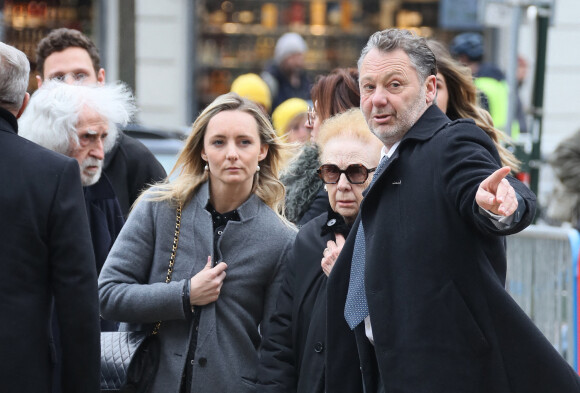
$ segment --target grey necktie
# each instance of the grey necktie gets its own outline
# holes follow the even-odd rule
[[[344,316],[350,328],[353,329],[365,319],[369,314],[368,305],[366,300],[364,280],[365,262],[365,237],[363,224],[361,219],[356,236],[351,264],[351,268],[348,291],[344,311]],[[378,177],[386,165],[388,158],[384,156],[378,166],[369,186],[370,188]]]

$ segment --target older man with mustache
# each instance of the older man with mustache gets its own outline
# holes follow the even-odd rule
[[[47,82],[32,95],[29,106],[19,121],[20,135],[44,147],[76,159],[79,164],[90,226],[97,271],[99,272],[115,239],[125,221],[112,186],[106,175],[102,172],[105,153],[113,147],[118,134],[117,126],[127,124],[135,110],[133,99],[128,89],[122,85],[107,85],[96,87],[65,84],[61,82]]]

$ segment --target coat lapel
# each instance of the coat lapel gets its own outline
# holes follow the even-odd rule
[[[400,156],[400,152],[404,150],[411,143],[425,141],[431,138],[437,133],[451,122],[449,118],[435,105],[431,105],[403,137],[398,147],[389,160],[387,165],[372,186],[364,192],[365,197],[361,205],[361,212],[368,194],[373,195],[383,189],[394,165],[398,160]],[[397,186],[402,179],[391,179]]]

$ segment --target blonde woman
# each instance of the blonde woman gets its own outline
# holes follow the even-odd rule
[[[281,152],[270,122],[257,105],[232,93],[219,97],[203,111],[196,121],[170,177],[176,177],[171,182],[159,185],[143,195],[137,202],[109,255],[99,279],[101,311],[104,317],[128,323],[121,326],[125,330],[148,330],[157,321],[162,321],[159,337],[161,345],[160,365],[151,392],[254,392],[261,334],[269,333],[268,321],[274,310],[276,297],[281,279],[281,261],[294,240],[295,230],[279,215],[283,208],[284,190],[277,177]],[[165,283],[175,230],[176,212],[180,205],[182,209],[178,248],[171,283]]]

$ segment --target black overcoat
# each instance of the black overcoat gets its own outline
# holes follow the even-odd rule
[[[507,178],[525,203],[525,210],[508,229],[498,230],[488,218],[481,214],[475,202],[475,195],[480,183],[499,167],[499,156],[490,138],[470,120],[451,121],[436,107],[431,105],[404,137],[385,169],[364,198],[358,218],[329,278],[328,287],[328,345],[330,363],[326,365],[329,377],[335,384],[327,389],[328,393],[340,392],[340,373],[334,369],[341,360],[330,352],[341,341],[340,332],[332,328],[333,324],[346,324],[343,315],[355,235],[362,218],[365,227],[366,251],[365,286],[375,346],[376,360],[385,392],[434,393],[580,392],[579,378],[504,289],[506,269],[505,235],[517,232],[529,225],[535,212],[535,197],[527,187],[513,178]],[[366,384],[373,372],[361,352],[361,366]],[[362,324],[356,328],[357,339],[364,336]]]
[[[125,134],[123,131],[119,130],[118,139],[113,149],[106,154],[105,158],[103,171],[107,176],[110,181],[124,216],[127,217],[131,207],[140,194],[152,184],[165,179],[166,175],[165,169],[149,149],[140,141]]]
[[[284,279],[276,304],[276,312],[272,317],[269,334],[263,338],[260,357],[258,393],[321,393],[325,391],[326,319],[326,290],[327,278],[320,265],[324,249],[329,240],[335,240],[333,232],[321,236],[321,228],[328,219],[328,213],[324,213],[305,224],[299,231],[292,249],[287,255],[285,264],[286,268]],[[354,354],[341,363],[344,392],[354,393],[362,391],[362,387],[355,341],[353,335],[348,335],[339,350]]]
[[[4,109],[0,109],[0,262],[1,271],[0,280],[0,316],[0,392],[50,393],[54,352],[51,348],[49,328],[52,298],[56,304],[56,313],[61,327],[62,363],[62,389],[63,393],[99,392],[100,345],[96,271],[80,178],[79,164],[75,160],[48,150],[17,135],[16,118]]]

